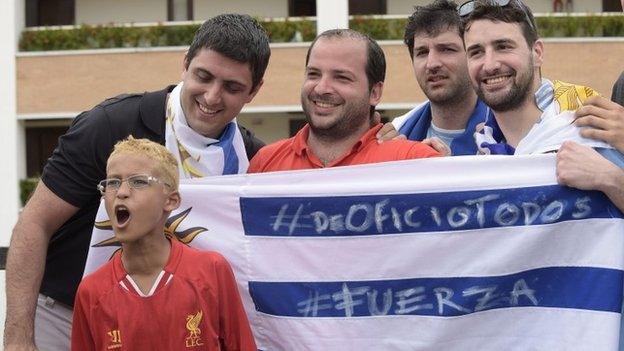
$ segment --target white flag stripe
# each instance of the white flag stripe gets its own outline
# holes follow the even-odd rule
[[[306,318],[278,317],[262,314],[258,318],[267,329],[280,331],[280,338],[262,337],[262,332],[258,333],[264,350],[411,350],[452,351],[480,350],[487,351],[512,350],[530,350],[557,351],[561,350],[588,351],[616,350],[618,343],[619,314],[606,312],[550,308],[514,308],[484,311],[465,316],[446,318],[419,316],[364,317],[358,318]],[[326,330],[326,333],[318,333],[317,330]]]
[[[504,275],[541,267],[556,266],[583,266],[624,269],[624,235],[624,219],[589,219],[585,221],[573,221],[537,226],[493,228],[466,231],[351,237],[327,237],[323,238],[307,237],[288,238],[272,237],[252,237],[249,243],[252,254],[250,281],[331,281],[392,279],[430,277],[483,276]],[[286,249],[291,253],[287,256],[275,254]],[[615,224],[619,231],[604,230]],[[579,257],[579,249],[583,247],[583,256]],[[497,263],[503,260],[507,263],[503,266]]]

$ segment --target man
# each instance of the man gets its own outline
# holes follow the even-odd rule
[[[594,94],[592,89],[554,81],[554,83],[540,77],[540,69],[543,58],[543,43],[539,40],[532,13],[520,0],[501,0],[497,1],[474,1],[463,4],[458,13],[464,17],[463,35],[468,61],[468,70],[473,86],[479,97],[492,109],[495,118],[486,120],[486,126],[477,136],[477,143],[481,153],[500,154],[530,154],[556,151],[561,148],[563,154],[571,146],[584,147],[569,141],[575,141],[595,148],[612,161],[622,166],[624,157],[604,143],[581,137],[579,128],[573,125],[574,111],[585,98]],[[560,177],[559,181],[564,184],[590,190],[602,190],[619,208],[624,209],[624,194],[616,184],[622,184],[621,170],[612,164],[607,174],[595,173],[592,181],[582,184]],[[570,167],[579,171],[579,165],[566,163],[565,168]],[[585,147],[589,153],[595,151]]]
[[[436,137],[449,146],[452,155],[475,155],[477,151],[473,136],[477,124],[484,122],[489,110],[485,104],[478,99],[471,85],[467,70],[466,57],[460,32],[461,22],[455,2],[447,0],[437,0],[426,6],[418,6],[408,20],[405,31],[404,40],[411,58],[415,75],[420,87],[429,100],[419,105],[404,115],[396,118],[392,122],[395,128],[409,139],[419,141]]]
[[[381,127],[374,119],[374,109],[381,99],[386,66],[383,52],[376,42],[365,35],[351,30],[339,29],[324,32],[313,41],[307,53],[305,77],[301,92],[302,105],[308,124],[292,138],[269,145],[260,150],[250,163],[249,173],[330,167],[425,157],[438,156],[437,152],[423,144],[399,139],[378,144],[375,136]]]
[[[6,350],[69,350],[69,333],[71,322],[71,309],[78,284],[82,276],[94,220],[100,201],[96,186],[105,176],[105,163],[115,143],[131,134],[138,138],[147,138],[165,145],[177,158],[182,178],[224,174],[245,173],[249,159],[263,144],[244,129],[239,129],[233,120],[245,104],[252,100],[261,86],[270,55],[267,35],[255,20],[245,15],[221,15],[203,23],[185,56],[181,83],[156,92],[120,96],[107,100],[76,118],[67,133],[59,139],[59,144],[45,166],[41,181],[22,213],[14,229],[7,261],[7,306],[4,342]]]

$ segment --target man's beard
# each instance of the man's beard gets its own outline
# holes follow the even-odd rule
[[[364,124],[370,125],[371,116],[370,115],[370,107],[367,102],[369,100],[346,103],[343,106],[343,113],[332,123],[328,125],[323,125],[315,124],[308,109],[307,104],[313,104],[312,99],[305,99],[302,95],[302,106],[305,117],[310,127],[312,133],[319,138],[327,140],[340,140],[344,139],[360,128]]]
[[[454,105],[462,102],[465,97],[469,95],[470,92],[473,88],[468,77],[465,79],[460,81],[450,86],[447,91],[446,91],[441,94],[432,93],[425,84],[420,86],[426,96],[430,102],[440,105]]]
[[[531,87],[534,77],[534,71],[531,69],[527,69],[526,73],[518,75],[517,71],[512,72],[516,79],[512,80],[512,85],[508,92],[502,96],[498,97],[487,96],[481,88],[480,84],[475,88],[478,97],[486,103],[493,111],[504,112],[517,109],[524,103],[531,92]],[[530,62],[529,68],[533,68],[533,63],[531,59]]]

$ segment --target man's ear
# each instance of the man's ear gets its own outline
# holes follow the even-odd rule
[[[169,193],[166,200],[163,210],[167,212],[171,212],[179,207],[181,202],[181,197],[179,192],[178,191],[174,191],[170,193]]]
[[[258,92],[262,86],[263,84],[263,79],[262,79],[251,92],[246,100],[246,104],[247,103],[251,102]]]
[[[543,64],[544,46],[542,40],[538,39],[533,45],[532,53],[533,55],[533,60],[535,68],[541,68],[542,64]]]
[[[373,106],[377,106],[379,103],[381,99],[383,90],[384,82],[378,82],[373,85],[373,86],[370,92],[369,103],[369,105]]]
[[[188,64],[190,64],[190,62],[187,62],[187,59],[188,51],[186,51],[183,57],[182,64],[181,79],[184,80],[184,76],[188,68]]]

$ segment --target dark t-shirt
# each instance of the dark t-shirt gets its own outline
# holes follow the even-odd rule
[[[611,100],[619,104],[624,106],[624,73],[623,71],[614,85],[612,91],[612,95]]]
[[[48,188],[60,198],[79,208],[78,212],[60,227],[52,236],[48,247],[45,270],[40,292],[70,306],[73,305],[76,291],[83,274],[94,221],[100,201],[100,195],[95,185],[106,176],[106,163],[115,143],[132,135],[136,138],[146,138],[164,145],[165,141],[165,106],[167,94],[176,86],[170,86],[163,90],[139,94],[127,94],[108,99],[88,111],[82,113],[75,118],[66,134],[60,137],[56,148],[44,167],[42,180]],[[240,127],[248,156],[250,160],[264,144],[244,128]]]

